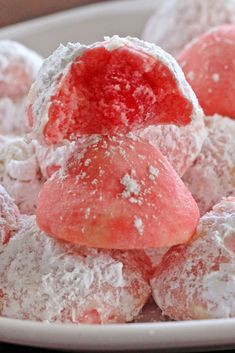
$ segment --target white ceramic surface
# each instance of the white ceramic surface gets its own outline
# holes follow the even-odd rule
[[[135,349],[139,350],[146,349],[187,348],[205,348],[235,347],[235,319],[176,322],[145,323],[101,326],[95,325],[63,325],[22,321],[4,318],[0,318],[0,341],[14,343],[65,350],[102,350]],[[17,40],[36,50],[43,55],[46,56],[57,47],[60,42],[77,41],[89,43],[99,40],[105,35],[114,35],[112,34],[139,36],[146,20],[152,12],[157,0],[127,0],[107,2],[102,4],[79,8],[8,27],[0,30],[0,39],[9,38]]]

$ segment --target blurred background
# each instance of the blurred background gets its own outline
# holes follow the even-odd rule
[[[111,36],[115,34],[122,36],[130,35],[140,37],[147,20],[155,8],[159,0],[112,0],[111,2],[107,0],[6,0],[0,0],[1,11],[0,12],[0,39],[12,39],[20,42],[45,57],[58,47],[60,43],[65,44],[69,42],[78,42],[88,44],[103,40],[104,36]],[[27,21],[31,19],[35,21]]]
[[[0,17],[0,27],[1,27],[16,23],[37,17],[49,14],[76,7],[81,6],[87,5],[93,3],[102,2],[99,0],[0,0],[0,6],[1,10]]]

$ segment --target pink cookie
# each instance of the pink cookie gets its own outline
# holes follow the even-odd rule
[[[220,115],[235,118],[235,102],[234,98],[235,92],[235,80],[234,82],[235,70],[234,60],[235,52],[235,25],[224,25],[213,29],[190,43],[179,55],[179,63],[180,63],[188,81],[196,94],[199,101],[206,115],[220,114]]]
[[[8,244],[0,254],[0,304],[0,315],[6,317],[50,322],[103,324],[104,323],[122,323],[132,321],[139,313],[150,296],[150,287],[148,283],[148,279],[151,272],[151,267],[142,251],[131,251],[127,252],[91,249],[57,241],[40,231],[36,226],[34,216],[24,216],[21,221],[21,229],[15,236],[11,238]]]
[[[204,118],[202,114],[194,120],[189,124],[183,127],[179,127],[174,125],[167,125],[151,126],[138,132],[139,136],[148,141],[154,146],[160,150],[180,176],[182,176],[192,164],[199,154],[201,150],[202,146],[207,134],[206,129],[204,123]]]
[[[224,199],[214,207],[212,211],[204,215],[200,220],[196,235],[197,238],[189,244],[172,247],[164,257],[160,265],[157,269],[151,283],[154,298],[156,302],[165,314],[176,320],[223,318],[235,317],[235,282],[234,278],[235,260],[235,197]]]
[[[155,2],[157,5],[156,10],[147,22],[142,35],[142,38],[147,41],[152,42],[158,45],[168,52],[175,56],[180,52],[187,43],[211,28],[218,25],[235,23],[235,0],[172,0],[168,1],[160,0]]]
[[[7,141],[1,151],[1,146],[0,148],[0,160],[3,159],[2,170],[2,183],[8,192],[15,201],[21,212],[27,214],[33,214],[35,211],[39,192],[45,180],[42,176],[36,156],[34,142],[28,143],[22,138],[13,138]]]
[[[8,40],[1,40],[0,43],[0,129],[1,133],[23,133],[26,128],[26,120],[25,116],[26,98],[30,88],[36,77],[38,71],[42,63],[42,58],[37,54],[19,43]]]
[[[40,193],[36,215],[39,227],[47,233],[56,238],[93,247],[113,249],[140,249],[152,247],[156,248],[166,246],[170,246],[188,241],[194,233],[199,217],[199,210],[193,198],[179,177],[161,153],[149,143],[137,138],[132,139],[125,136],[105,137],[96,138],[86,149],[81,158],[81,152],[74,153],[69,160],[65,168],[54,174],[44,185]]]
[[[177,63],[172,57],[156,46],[131,37],[121,38],[115,36],[89,46],[69,43],[67,47],[61,46],[44,62],[39,76],[30,93],[29,120],[33,128],[33,136],[42,144],[60,144],[67,140],[77,140],[80,135],[94,134],[109,134],[126,133],[132,130],[145,127],[154,124],[167,124],[186,125],[202,114],[196,98]]]
[[[184,176],[183,180],[193,195],[198,204],[202,216],[206,212],[211,209],[213,205],[220,201],[222,197],[233,195],[235,196],[235,120],[217,115],[216,115],[211,117],[206,117],[206,123],[208,131],[208,136],[203,146],[200,154],[194,163]]]
[[[8,242],[10,238],[16,231],[18,227],[19,217],[19,211],[13,200],[8,194],[4,188],[0,185],[0,249]]]

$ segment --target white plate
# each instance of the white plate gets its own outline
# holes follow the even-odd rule
[[[95,350],[142,349],[185,348],[203,348],[215,348],[235,346],[235,319],[176,322],[145,323],[101,326],[95,325],[63,325],[23,321],[4,318],[0,318],[0,341],[14,343],[65,350]],[[126,1],[116,1],[75,9],[5,28],[0,31],[0,38],[10,38],[20,41],[45,56],[49,54],[58,46],[60,42],[65,43],[69,41],[79,41],[85,43],[89,43],[99,40],[105,35],[114,35],[112,34],[139,36],[146,20],[153,11],[156,0],[128,0]]]

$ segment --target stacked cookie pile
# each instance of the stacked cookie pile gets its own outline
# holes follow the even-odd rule
[[[184,2],[185,14],[181,12],[182,1],[176,1],[160,2],[144,33],[145,39],[153,40],[176,56],[177,61],[157,45],[131,37],[122,38],[115,36],[88,46],[77,43],[59,47],[44,63],[39,56],[18,43],[7,41],[0,42],[1,83],[0,118],[0,256],[0,310],[2,316],[52,322],[99,323],[130,322],[138,316],[151,294],[163,313],[176,320],[234,316],[234,279],[235,209],[234,205],[235,145],[233,58],[235,51],[235,25],[219,26],[200,36],[206,30],[204,21],[200,26],[186,26],[188,19],[203,14],[209,27],[232,22],[234,1],[216,1],[216,6],[222,10],[218,19],[207,1]],[[168,40],[171,26],[158,28],[154,18],[171,12],[176,36]],[[177,26],[185,24],[184,36],[177,35]],[[194,40],[184,48],[180,40]],[[179,16],[184,16],[185,21],[177,21]]]

